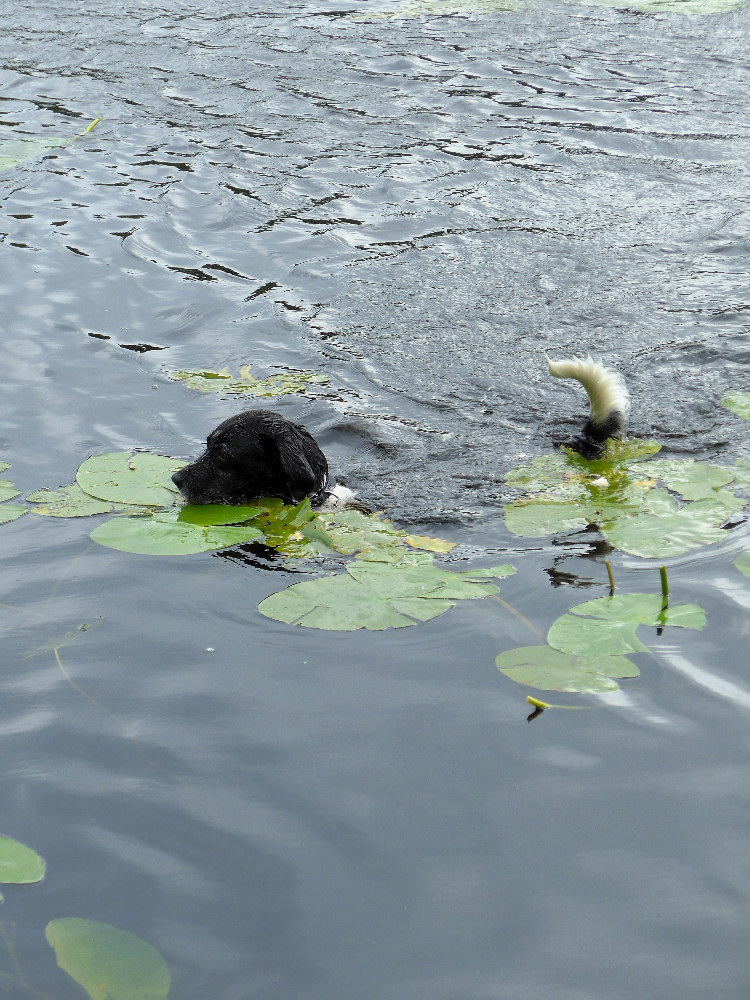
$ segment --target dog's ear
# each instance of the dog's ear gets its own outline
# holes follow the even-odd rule
[[[267,435],[264,439],[264,449],[269,457],[277,462],[282,474],[285,489],[280,491],[296,502],[308,495],[315,493],[322,485],[323,476],[316,473],[306,453],[305,440],[297,437]]]

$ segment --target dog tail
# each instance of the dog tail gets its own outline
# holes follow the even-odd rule
[[[555,362],[547,357],[550,374],[555,377],[573,379],[581,383],[587,392],[590,404],[590,413],[589,418],[583,430],[584,441],[591,442],[600,452],[609,437],[622,435],[625,430],[630,407],[630,399],[622,375],[588,356],[584,358],[574,358]]]

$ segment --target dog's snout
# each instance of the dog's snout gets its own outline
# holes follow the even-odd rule
[[[176,471],[172,476],[172,481],[177,488],[180,489],[185,479],[186,475],[184,468]]]

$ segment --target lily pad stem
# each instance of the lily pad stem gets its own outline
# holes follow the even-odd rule
[[[669,586],[666,566],[662,565],[660,568],[660,573],[663,603],[662,608],[663,610],[667,608],[669,601]]]
[[[615,582],[611,565],[609,560],[605,560],[605,565],[607,570],[610,586],[610,597],[614,595],[616,588]]]

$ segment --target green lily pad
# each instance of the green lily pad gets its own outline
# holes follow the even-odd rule
[[[750,551],[745,551],[738,556],[734,561],[735,566],[739,571],[750,578]]]
[[[236,525],[230,524],[204,525],[181,521],[179,510],[157,512],[149,516],[134,517],[116,516],[97,526],[91,533],[91,538],[99,544],[121,551],[138,554],[157,555],[184,555],[221,549],[250,542],[262,536],[262,532],[252,524]]]
[[[106,924],[78,918],[68,917],[53,920],[46,926],[46,937],[56,956],[58,965],[82,987],[92,1000],[166,1000],[170,990],[171,980],[169,969],[156,948],[132,934]]]
[[[647,648],[636,635],[636,624],[628,621],[594,619],[582,619],[574,614],[563,614],[553,623],[548,632],[547,641],[551,647],[565,653],[588,657],[609,656],[618,656],[630,653],[645,651]]]
[[[750,392],[736,392],[724,396],[721,400],[722,405],[731,410],[731,411],[747,420],[750,420]]]
[[[636,625],[645,625],[655,627],[669,626],[686,628],[699,631],[705,627],[706,617],[704,610],[700,606],[693,604],[682,604],[664,607],[664,597],[659,594],[627,593],[593,599],[570,608],[572,615],[589,616],[610,621],[630,622]]]
[[[177,490],[171,481],[171,475],[186,464],[184,461],[147,452],[117,452],[98,455],[84,461],[76,473],[76,482],[84,492],[100,500],[118,504],[133,504],[158,507],[171,505],[174,501]]]
[[[4,502],[20,495],[20,492],[10,480],[0,480],[0,503]]]
[[[17,519],[28,512],[28,508],[21,505],[6,503],[0,506],[0,524],[9,522]]]
[[[239,379],[232,375],[226,367],[218,371],[204,370],[175,371],[168,373],[170,379],[181,381],[190,388],[205,392],[215,392],[227,395],[234,395],[262,397],[271,397],[304,392],[307,386],[328,382],[328,377],[320,373],[300,371],[287,371],[282,374],[271,375],[261,380],[255,379],[250,373],[250,366],[241,366]]]
[[[635,473],[663,481],[667,487],[687,500],[697,500],[721,496],[734,497],[733,493],[720,489],[736,479],[736,470],[731,467],[719,466],[689,459],[656,459],[649,462],[639,463],[631,467]],[[740,507],[745,505],[740,501]]]
[[[730,512],[722,500],[699,500],[680,506],[676,500],[664,491],[653,490],[649,496],[647,509],[628,517],[603,522],[600,527],[605,539],[614,547],[640,557],[663,559],[680,555],[694,547],[722,541],[727,537],[725,531],[720,527],[728,518]]]
[[[111,512],[116,509],[115,505],[98,499],[85,492],[76,484],[53,490],[38,490],[28,496],[27,501],[33,504],[32,511],[40,515],[56,517],[87,517]]]
[[[376,630],[405,627],[433,619],[453,607],[457,600],[479,598],[499,592],[495,586],[476,582],[467,574],[454,573],[436,566],[428,554],[414,553],[415,562],[410,564],[356,561],[348,565],[346,573],[301,582],[267,598],[258,606],[261,613],[273,619],[306,627],[343,631],[362,629]]]
[[[562,652],[582,656],[617,656],[648,649],[635,634],[639,625],[658,627],[672,626],[700,630],[705,627],[705,612],[696,604],[665,605],[663,595],[645,594],[618,594],[584,602],[571,608],[569,612],[559,617],[549,629],[547,640],[550,646]]]
[[[17,519],[27,512],[27,508],[23,505],[8,503],[7,501],[20,495],[20,491],[15,486],[15,484],[8,480],[0,480],[0,524],[7,523]],[[4,462],[0,464],[0,472],[10,468],[10,464]]]
[[[262,512],[262,507],[248,505],[238,506],[215,504],[205,505],[186,505],[179,510],[178,521],[195,525],[207,526],[241,524],[253,518]]]
[[[593,656],[570,655],[546,645],[515,648],[499,654],[495,664],[506,676],[519,683],[539,689],[581,693],[604,693],[618,690],[619,686],[614,678],[630,678],[639,676],[639,668],[624,656],[601,655]]]
[[[25,884],[37,883],[45,876],[45,862],[37,853],[27,846],[6,836],[0,836],[0,883]]]

